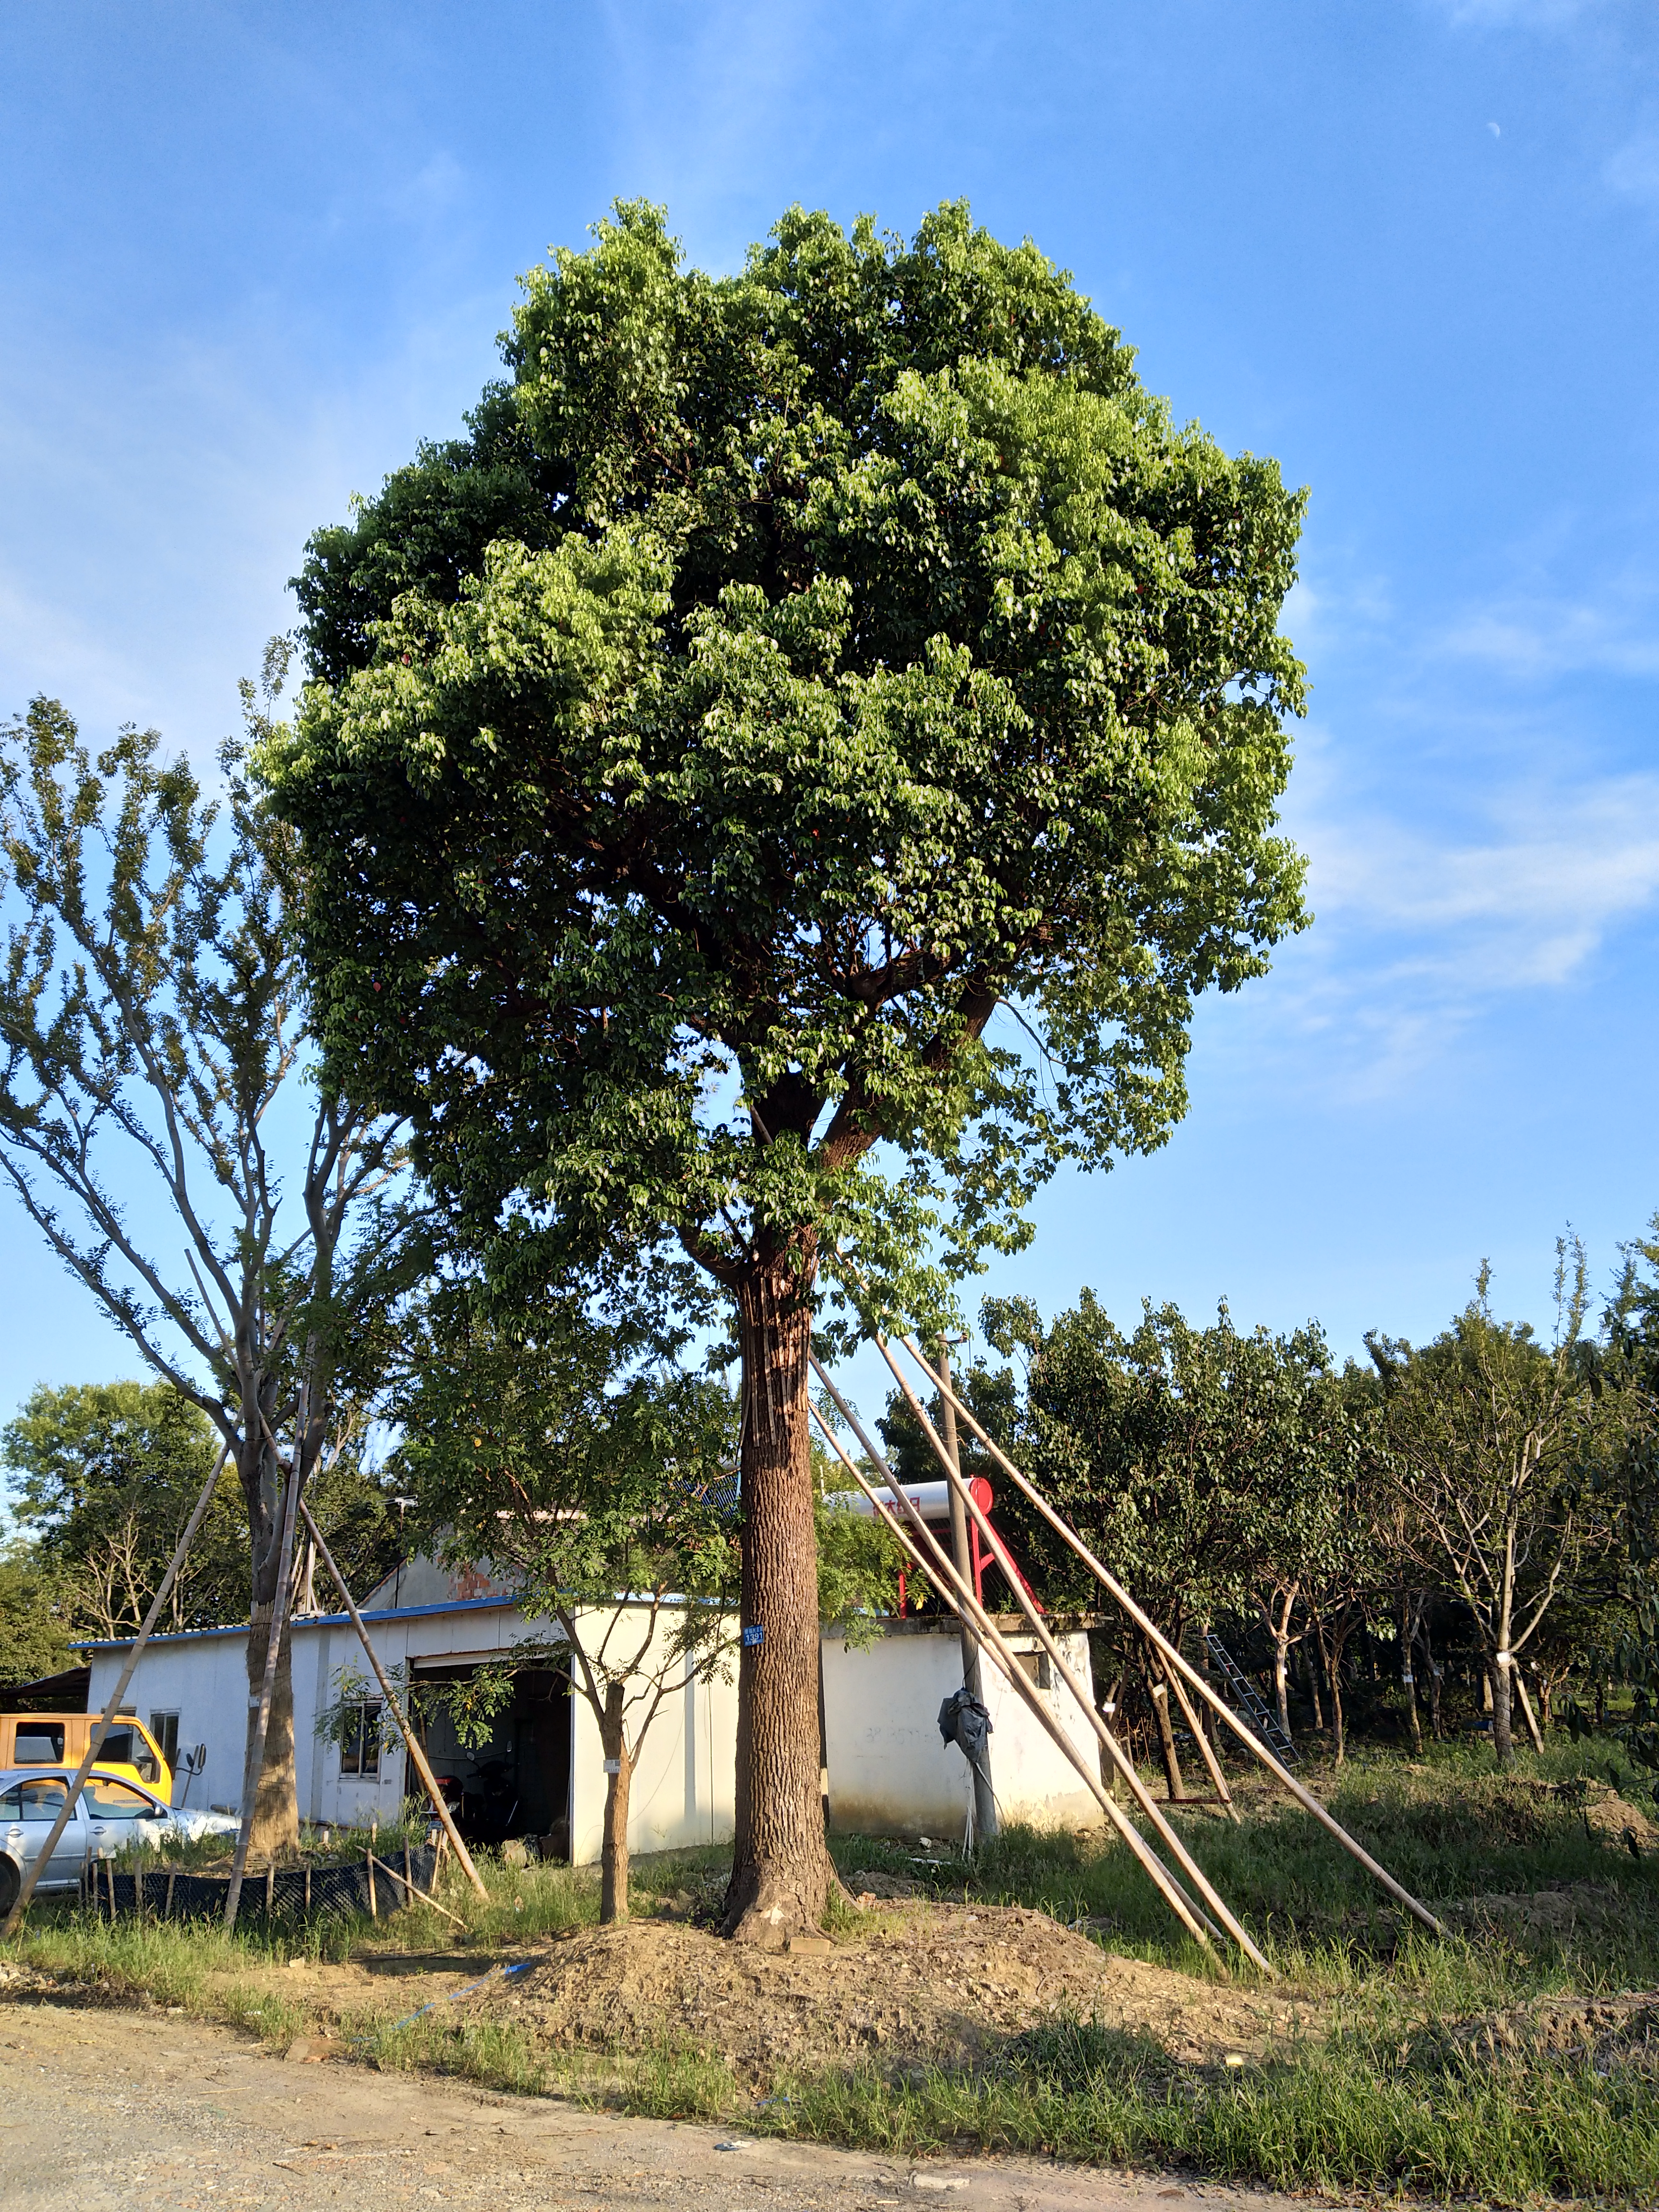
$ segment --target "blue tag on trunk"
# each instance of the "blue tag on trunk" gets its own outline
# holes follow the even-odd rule
[[[744,1627],[742,1631],[741,1642],[745,1648],[759,1647],[763,1642],[764,1631],[763,1624],[755,1624]]]

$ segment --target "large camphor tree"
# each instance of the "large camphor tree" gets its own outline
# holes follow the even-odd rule
[[[264,770],[316,862],[309,951],[338,1078],[411,1115],[424,1173],[519,1265],[688,1259],[734,1308],[743,1361],[743,1620],[736,1846],[726,1926],[768,1943],[819,1918],[832,1875],[821,1826],[807,1358],[828,1240],[857,1255],[866,1313],[937,1311],[950,1272],[1022,1240],[1028,1196],[1068,1156],[1092,1166],[1158,1144],[1184,1110],[1183,1061],[1194,997],[1261,973],[1268,945],[1302,921],[1300,862],[1273,828],[1304,676],[1279,628],[1303,504],[1268,459],[1231,457],[1144,390],[1117,336],[1035,246],[1006,247],[945,205],[906,241],[794,210],[728,278],[687,269],[659,210],[624,204],[584,253],[561,251],[529,275],[504,346],[510,379],[486,391],[463,439],[423,448],[344,525],[316,535],[300,583],[311,680],[292,730],[267,744]]]

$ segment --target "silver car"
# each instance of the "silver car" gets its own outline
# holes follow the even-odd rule
[[[89,1778],[48,1863],[36,1881],[36,1896],[76,1890],[90,1860],[112,1857],[131,1843],[157,1844],[173,1824],[169,1808],[154,1794],[118,1778],[94,1771]],[[74,1769],[0,1771],[0,1914],[10,1909],[27,1868],[38,1858],[64,1801]]]

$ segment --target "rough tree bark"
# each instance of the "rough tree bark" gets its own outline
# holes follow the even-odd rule
[[[1290,1626],[1300,1589],[1299,1581],[1275,1590],[1270,1599],[1256,1601],[1272,1643],[1273,1653],[1273,1674],[1278,1723],[1288,1741],[1291,1735],[1288,1704],[1288,1674],[1291,1644]]]
[[[742,1621],[745,1638],[739,1653],[734,1863],[725,1904],[724,1932],[767,1948],[780,1948],[793,1934],[817,1928],[836,1879],[824,1837],[818,1741],[818,1618],[808,1395],[811,1314],[807,1300],[815,1253],[799,1246],[766,1258],[746,1274],[737,1288],[745,1407],[740,1458],[743,1503]]]
[[[603,1828],[601,1920],[605,1925],[629,1918],[629,1847],[628,1837],[632,1769],[626,1737],[623,1682],[615,1680],[607,1684],[605,1710],[600,1730],[603,1752],[607,1767],[607,1786]]]
[[[1304,1674],[1315,1730],[1323,1733],[1325,1723],[1315,1647],[1310,1638],[1304,1634],[1302,1644]]]

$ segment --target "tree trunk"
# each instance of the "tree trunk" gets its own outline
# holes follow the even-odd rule
[[[1302,1644],[1304,1670],[1315,1729],[1322,1733],[1325,1725],[1314,1645],[1305,1630]]]
[[[1428,1680],[1431,1734],[1437,1741],[1443,1739],[1443,1725],[1441,1704],[1442,1669],[1434,1658],[1426,1618],[1419,1620],[1419,1631],[1425,1660],[1429,1670]]]
[[[1414,1622],[1411,1601],[1407,1598],[1401,1601],[1401,1681],[1406,1698],[1408,1728],[1414,1754],[1420,1757],[1424,1748],[1421,1724],[1416,1696],[1413,1652]]]
[[[810,1269],[798,1283],[783,1255],[750,1272],[738,1291],[745,1408],[741,1449],[743,1558],[733,1867],[725,1903],[725,1933],[771,1948],[820,1923],[836,1874],[826,1846],[820,1783],[817,1694],[819,1632],[806,1364],[811,1339]]]
[[[249,1840],[248,1862],[276,1856],[298,1844],[298,1827],[290,1637],[284,1620]],[[245,1777],[252,1757],[272,1617],[272,1605],[268,1601],[254,1607],[246,1647],[248,1690],[244,1761]]]
[[[1101,1706],[1101,1710],[1109,1727],[1127,1750],[1128,1738],[1122,1708],[1127,1677],[1120,1671]],[[1123,1802],[1128,1793],[1117,1762],[1109,1757],[1103,1743],[1099,1747],[1102,1780],[1115,1800]]]
[[[1492,1694],[1492,1735],[1495,1754],[1499,1765],[1506,1767],[1512,1763],[1513,1753],[1511,1709],[1511,1677],[1512,1662],[1506,1652],[1494,1657],[1489,1674]]]
[[[1346,1755],[1345,1718],[1340,1690],[1340,1674],[1342,1652],[1342,1638],[1334,1638],[1328,1645],[1325,1630],[1322,1624],[1318,1630],[1320,1654],[1330,1693],[1334,1762],[1339,1765],[1344,1762]]]
[[[1512,1666],[1512,1677],[1514,1691],[1521,1707],[1523,1720],[1534,1752],[1541,1754],[1544,1748],[1541,1733],[1532,1707],[1520,1663],[1517,1660]]]
[[[1292,1584],[1288,1589],[1278,1589],[1267,1601],[1258,1596],[1257,1602],[1272,1643],[1273,1656],[1273,1679],[1278,1723],[1287,1741],[1291,1735],[1288,1702],[1288,1674],[1291,1646],[1290,1626],[1300,1584]]]
[[[606,1685],[606,1700],[600,1731],[607,1780],[602,1848],[601,1925],[627,1921],[629,1915],[629,1827],[631,1767],[623,1720],[624,1683],[617,1680]]]
[[[1143,1658],[1149,1698],[1154,1716],[1157,1735],[1165,1770],[1169,1798],[1172,1802],[1184,1802],[1187,1796],[1176,1749],[1167,1686],[1158,1677],[1159,1671],[1157,1659],[1149,1647]]]
[[[1291,1734],[1288,1705],[1287,1681],[1289,1650],[1289,1639],[1277,1632],[1274,1636],[1274,1684],[1278,1720],[1280,1729],[1288,1740]]]
[[[244,1427],[239,1467],[250,1523],[252,1598],[246,1659],[249,1698],[246,1718],[244,1778],[251,1762],[281,1563],[283,1470],[264,1437],[256,1402]],[[276,1856],[297,1846],[299,1838],[290,1640],[285,1607],[272,1698],[248,1842],[249,1863]]]

